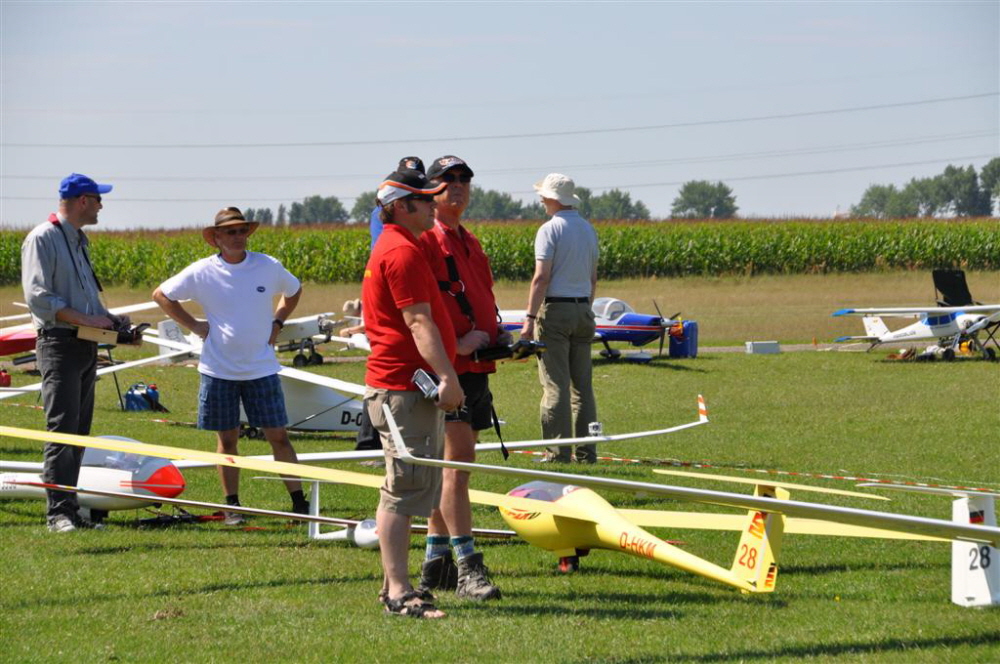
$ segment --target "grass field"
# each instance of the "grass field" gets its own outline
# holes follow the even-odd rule
[[[42,502],[0,502],[0,544],[5,592],[0,600],[0,650],[5,661],[445,661],[616,662],[867,661],[1000,661],[1000,614],[950,604],[950,550],[948,545],[786,536],[775,594],[747,597],[702,579],[621,554],[595,550],[575,575],[559,575],[552,555],[515,541],[480,544],[505,598],[496,604],[471,605],[443,596],[447,619],[437,623],[383,617],[375,600],[381,579],[377,553],[307,540],[303,527],[258,518],[259,530],[233,530],[214,523],[163,530],[136,530],[128,513],[113,513],[109,530],[55,537],[44,531]],[[696,393],[707,397],[712,424],[665,438],[610,446],[602,452],[759,468],[1000,487],[1000,364],[977,361],[923,364],[889,362],[883,354],[804,352],[769,356],[705,353],[693,360],[657,360],[645,367],[596,361],[595,378],[600,416],[608,433],[684,423],[694,418]],[[887,275],[625,282],[601,289],[638,305],[656,296],[667,315],[678,309],[700,322],[703,346],[766,338],[790,342],[851,332],[829,331],[829,312],[846,305],[925,303],[932,294],[928,275]],[[112,380],[99,382],[95,433],[113,433],[169,445],[213,449],[211,434],[153,422],[151,413],[120,413]],[[503,365],[492,383],[508,439],[536,438],[539,391],[535,367],[525,363]],[[194,421],[196,373],[192,368],[168,367],[126,371],[121,382],[156,381],[173,419]],[[824,502],[948,518],[951,505],[943,498],[895,494],[891,503],[823,496]],[[357,518],[371,516],[378,498],[372,490],[330,486],[322,493],[324,514]],[[687,542],[687,549],[728,567],[735,552],[736,534],[655,531]],[[280,483],[254,481],[245,473],[241,495],[250,506],[287,508]],[[330,310],[355,293],[354,285],[310,288],[301,311]],[[220,491],[213,469],[186,471],[189,499],[218,501]],[[584,472],[649,481],[666,481],[648,467],[607,462]],[[40,410],[0,402],[3,424],[43,428]],[[299,452],[350,448],[350,439],[313,435],[294,438]],[[1000,284],[996,273],[969,276],[971,291],[981,301],[996,301]],[[679,503],[605,493],[615,506],[687,510]],[[0,459],[37,460],[38,445],[3,438]],[[318,367],[323,374],[360,381],[362,362]],[[501,306],[522,306],[525,284],[501,284]],[[515,486],[510,480],[482,476],[473,479],[474,488],[504,492]],[[477,525],[504,527],[494,509],[476,507]],[[671,483],[739,491],[717,483],[678,480]],[[246,440],[242,453],[266,453],[265,444]],[[851,483],[803,479],[804,483],[851,489]],[[414,569],[421,557],[421,541],[415,537],[410,559]],[[513,454],[509,463],[530,466],[534,457]],[[134,301],[142,295],[114,292],[111,299]],[[793,494],[793,499],[816,500],[815,494]],[[17,373],[17,384],[33,380]]]

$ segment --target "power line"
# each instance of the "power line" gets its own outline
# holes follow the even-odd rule
[[[994,129],[967,132],[859,143],[843,144],[779,150],[639,161],[532,166],[502,169],[478,169],[481,175],[511,174],[557,170],[607,169],[717,162],[795,156],[900,147],[997,136],[1000,132]],[[361,179],[374,180],[381,175],[370,173],[352,173],[347,174],[293,175],[237,176],[123,176],[107,175],[102,177],[110,181],[159,182],[170,183],[206,182],[284,181]],[[51,182],[61,179],[62,175],[16,175],[0,174],[0,179],[45,181]]]
[[[35,143],[2,143],[0,146],[8,148],[56,148],[119,149],[228,149],[267,148],[334,147],[400,144],[401,143],[464,142],[574,136],[645,131],[744,123],[850,113],[934,104],[998,96],[1000,91],[979,94],[823,110],[725,119],[624,127],[478,136],[347,141],[283,142],[266,143],[176,144],[57,144]]]
[[[969,160],[1000,157],[1000,155],[993,153],[886,164],[795,172],[711,178],[727,182],[774,179],[864,171],[922,165],[959,162]],[[183,199],[179,198],[136,198],[114,197],[113,201],[120,202],[166,203],[187,203],[208,202],[221,204],[227,201],[240,201],[244,203],[285,203],[292,197],[274,198],[248,198],[241,196],[220,196],[212,198]],[[605,185],[588,187],[593,191],[605,191],[613,189],[633,189],[638,188],[682,185],[692,179],[664,182]],[[52,201],[56,196],[42,197],[0,196],[1,200]],[[535,195],[533,189],[505,192],[514,195]],[[356,200],[358,196],[337,196],[338,200],[347,201]]]

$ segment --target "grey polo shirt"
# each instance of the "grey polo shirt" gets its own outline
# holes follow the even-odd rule
[[[89,315],[99,315],[108,313],[99,296],[99,288],[88,259],[89,238],[64,220],[58,226],[50,221],[40,224],[29,233],[22,244],[21,253],[22,286],[26,303],[30,310],[35,329],[48,329],[59,327],[73,329],[72,325],[56,321],[56,312],[65,308],[70,308]]]
[[[551,277],[545,297],[591,297],[591,276],[596,269],[598,258],[598,238],[593,226],[575,210],[560,210],[547,222],[540,227],[535,238],[535,259],[551,261],[552,266]]]

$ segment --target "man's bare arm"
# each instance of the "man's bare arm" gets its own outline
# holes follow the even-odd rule
[[[418,351],[423,359],[429,364],[440,380],[438,396],[438,406],[444,411],[452,411],[460,407],[464,397],[456,372],[444,348],[439,331],[433,320],[429,303],[419,303],[402,308],[402,313],[404,321],[411,333]]]
[[[552,262],[548,260],[536,260],[535,269],[530,288],[525,320],[521,332],[521,338],[527,340],[533,340],[535,336],[534,318],[544,301],[545,294],[551,280]]]
[[[172,300],[162,293],[159,287],[152,293],[152,298],[163,311],[167,315],[179,324],[198,335],[202,339],[207,338],[209,331],[209,324],[205,321],[200,321],[194,318],[179,302]]]

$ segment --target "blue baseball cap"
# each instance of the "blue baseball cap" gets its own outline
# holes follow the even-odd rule
[[[104,194],[110,192],[113,187],[109,184],[98,184],[92,179],[84,175],[77,173],[73,173],[61,181],[59,190],[61,199],[74,198],[84,194]]]

